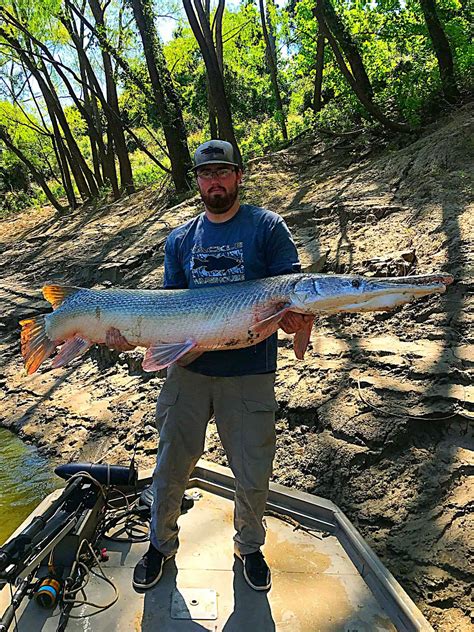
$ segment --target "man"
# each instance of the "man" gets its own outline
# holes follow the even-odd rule
[[[214,412],[218,431],[236,481],[234,522],[235,530],[235,554],[242,559],[245,579],[254,590],[269,590],[272,577],[260,549],[265,539],[263,519],[275,448],[275,412],[277,408],[274,391],[278,335],[274,335],[251,348],[205,353],[184,367],[172,364],[157,401],[156,416],[160,438],[153,484],[154,493],[149,550],[135,568],[133,582],[135,588],[146,589],[155,585],[161,577],[165,561],[176,554],[178,547],[178,521],[182,497],[192,470],[203,453],[207,423]],[[214,140],[200,145],[194,155],[194,170],[205,211],[171,232],[165,246],[164,288],[182,288],[247,280],[301,271],[297,251],[286,224],[277,214],[249,205],[240,205],[239,194],[242,174],[233,146],[226,141]],[[289,313],[281,327],[289,333],[297,331],[310,317]]]

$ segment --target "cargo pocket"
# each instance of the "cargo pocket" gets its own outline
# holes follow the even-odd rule
[[[244,376],[242,379],[242,397],[245,409],[248,413],[271,412],[278,410],[278,404],[275,398],[275,391],[274,387],[275,381],[275,373],[250,376]]]
[[[244,400],[244,404],[245,408],[248,413],[269,412],[274,412],[278,409],[278,405],[276,401],[274,396],[269,400],[258,401],[254,400]]]
[[[179,393],[179,387],[178,383],[166,381],[163,386],[157,399],[156,408],[155,420],[158,431],[161,431],[163,424],[166,419],[169,409],[176,404]]]
[[[242,449],[242,484],[249,494],[254,494],[258,492],[266,493],[269,479],[271,475],[276,446],[275,412],[278,407],[273,394],[268,397],[256,399],[247,399],[243,401],[243,413],[242,417],[243,425],[241,433]]]
[[[267,472],[274,455],[276,442],[275,419],[275,411],[279,408],[275,398],[272,376],[258,376],[253,385],[250,393],[244,391],[243,408],[243,426],[242,439],[244,446],[244,451],[248,460],[259,464],[257,468]]]

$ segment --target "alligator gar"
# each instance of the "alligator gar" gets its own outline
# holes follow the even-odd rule
[[[147,347],[142,366],[145,371],[157,371],[175,362],[185,365],[206,351],[242,348],[254,345],[276,332],[283,317],[290,311],[309,315],[388,310],[424,295],[443,292],[454,279],[448,274],[441,273],[407,277],[373,278],[346,275],[292,274],[194,289],[166,290],[89,289],[57,285],[45,285],[43,295],[53,306],[54,312],[21,321],[21,348],[28,374],[33,373],[62,344],[60,351],[51,364],[53,368],[61,367],[87,351],[92,344],[109,342],[108,332],[118,330],[130,345]],[[312,323],[311,319],[295,334],[294,345],[296,357],[302,360],[310,338]]]

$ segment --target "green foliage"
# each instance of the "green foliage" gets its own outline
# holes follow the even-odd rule
[[[41,123],[33,113],[27,113],[18,106],[3,100],[0,104],[0,125],[7,133],[14,145],[20,149],[27,157],[39,170],[48,172],[47,159],[51,156],[52,150],[49,137],[45,136],[41,131],[42,127]],[[13,165],[18,165],[21,161],[10,149],[6,149],[0,153],[0,169]]]
[[[0,217],[5,217],[10,214],[17,212],[28,206],[31,200],[30,181],[30,177],[26,166],[22,163],[11,162],[10,164],[0,165]]]
[[[30,176],[27,168],[24,163],[19,162],[17,163],[13,163],[0,167],[0,191],[3,193],[10,191],[10,192],[17,191],[22,191],[27,192],[30,187]]]
[[[439,98],[441,87],[438,66],[421,8],[418,0],[380,0],[374,3],[357,0],[335,0],[334,5],[361,53],[364,64],[375,93],[375,100],[383,111],[394,119],[405,120],[414,125],[419,124],[425,114]],[[301,98],[301,92],[308,96],[314,80],[318,25],[312,14],[314,0],[302,0],[296,4],[293,16],[293,29],[298,42],[293,58],[294,76],[298,78],[291,95],[291,108],[308,106],[308,97]],[[341,128],[358,123],[366,115],[341,74],[330,48],[326,45],[323,81],[323,91],[327,104],[316,118],[322,125],[329,125]],[[439,14],[449,39],[453,52],[458,82],[467,89],[472,81],[468,74],[473,65],[474,48],[469,40],[469,25],[458,0],[440,0],[437,4]]]
[[[163,171],[155,163],[151,162],[149,157],[141,151],[137,150],[130,155],[130,158],[134,176],[134,181],[137,187],[141,188],[159,181],[164,177]],[[153,154],[159,156],[166,165],[169,162],[162,156],[160,156],[158,148],[149,146],[148,148],[153,151]]]
[[[7,217],[18,213],[26,208],[32,206],[33,199],[31,195],[24,191],[8,191],[1,194],[0,201],[0,218],[3,219]]]
[[[374,92],[374,102],[391,119],[419,125],[444,105],[438,65],[419,0],[330,0],[358,48]],[[318,24],[313,14],[315,0],[289,0],[285,6],[275,0],[264,0],[276,39],[279,81],[290,138],[311,127],[334,128],[343,131],[374,123],[342,75],[329,44],[325,47],[321,112],[314,114],[313,105]],[[236,132],[244,160],[281,146],[282,138],[268,68],[257,0],[228,4],[223,16],[224,78]],[[14,143],[46,178],[53,193],[60,198],[64,197],[59,170],[50,137],[51,124],[44,102],[38,100],[44,117],[39,117],[30,95],[24,71],[18,63],[18,53],[0,40],[0,120]],[[206,69],[197,43],[177,0],[154,0],[153,11],[156,25],[160,30],[160,15],[180,16],[173,35],[164,45],[163,52],[182,106],[190,152],[209,137]],[[58,59],[78,73],[78,60],[70,39],[57,17],[64,0],[5,0],[2,6],[19,17]],[[162,163],[170,164],[163,149],[165,142],[156,105],[123,69],[115,67],[121,117]],[[474,48],[470,38],[470,15],[466,4],[458,0],[437,0],[437,11],[452,48],[457,82],[463,93],[473,88]],[[105,36],[120,52],[141,82],[151,87],[141,42],[134,24],[130,4],[112,0],[107,5]],[[21,160],[0,142],[0,191],[4,193],[1,212],[14,212],[30,201],[41,202],[45,196],[25,175]],[[90,142],[85,121],[68,96],[59,75],[48,65],[52,80],[61,96],[66,117],[81,152],[91,167],[92,161]],[[160,181],[164,174],[126,133],[135,183],[139,187]],[[100,82],[104,85],[101,51],[96,39],[86,42],[88,56]],[[24,35],[1,18],[0,25],[25,43]],[[79,96],[83,98],[82,88],[70,78]],[[104,113],[99,105],[99,113],[105,131],[106,125]],[[12,94],[16,95],[21,106],[13,103]],[[90,11],[85,8],[86,15],[93,22]],[[213,0],[211,11],[215,11],[217,1]]]

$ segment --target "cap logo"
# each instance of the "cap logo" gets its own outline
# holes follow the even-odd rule
[[[219,147],[213,147],[211,146],[201,150],[200,154],[206,154],[204,155],[211,154],[224,154],[225,153],[223,149]]]

